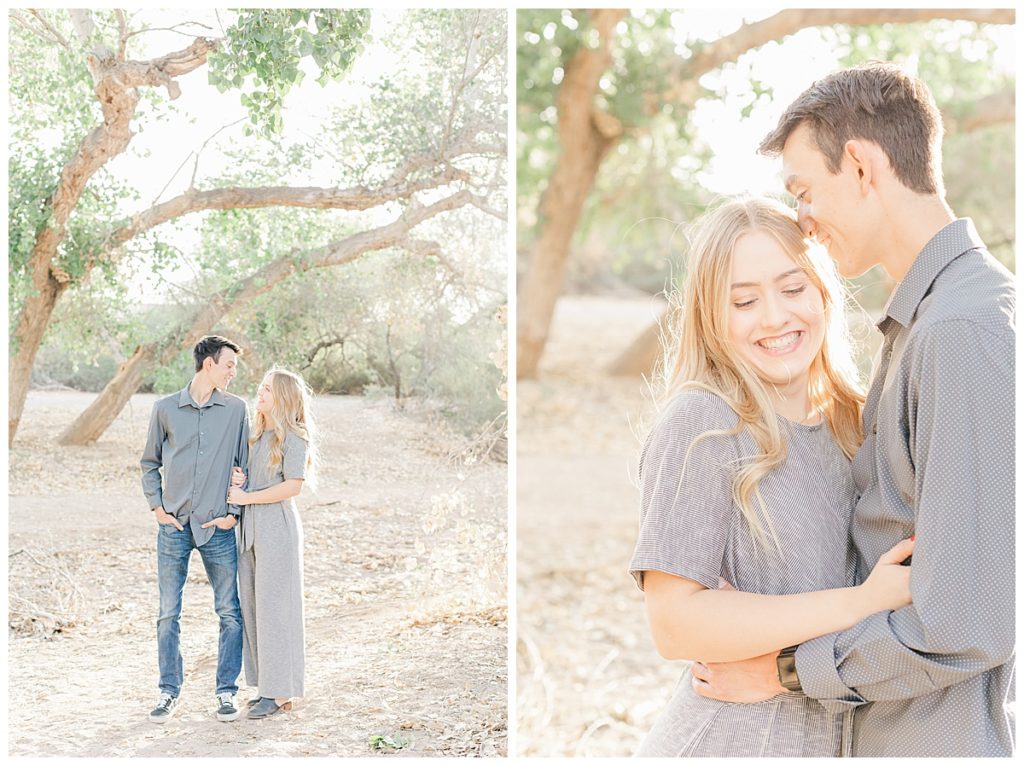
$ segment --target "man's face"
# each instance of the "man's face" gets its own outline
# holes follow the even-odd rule
[[[852,160],[844,154],[839,173],[834,174],[829,171],[824,156],[814,143],[810,129],[806,124],[800,124],[790,135],[783,148],[783,174],[787,190],[796,197],[798,222],[805,235],[814,238],[825,247],[836,262],[839,273],[848,278],[858,276],[880,262],[878,248],[872,246],[875,234],[873,221],[861,190],[858,172]]]
[[[207,357],[204,364],[211,381],[218,390],[226,391],[228,386],[235,376],[237,371],[237,355],[231,348],[222,348],[219,357],[216,361],[211,357]]]

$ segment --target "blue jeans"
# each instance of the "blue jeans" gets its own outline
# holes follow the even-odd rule
[[[173,525],[159,525],[158,530],[157,552],[158,556],[159,611],[157,622],[157,634],[160,677],[159,690],[178,697],[183,680],[179,619],[191,551],[197,547],[189,525],[179,532]],[[214,593],[215,610],[220,619],[220,630],[216,679],[216,693],[236,693],[242,660],[242,621],[237,588],[237,550],[234,530],[216,529],[214,536],[205,544],[198,548]]]

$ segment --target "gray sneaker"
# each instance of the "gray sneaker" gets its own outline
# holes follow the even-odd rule
[[[179,703],[179,699],[167,693],[161,693],[160,699],[156,707],[149,713],[149,720],[155,723],[163,724],[173,716],[177,709]]]
[[[237,720],[241,714],[235,703],[234,695],[230,693],[217,694],[218,704],[217,717],[219,721],[227,722]]]

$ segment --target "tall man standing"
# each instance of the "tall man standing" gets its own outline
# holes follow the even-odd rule
[[[216,676],[217,716],[220,721],[235,721],[240,715],[235,699],[242,658],[242,621],[237,589],[237,552],[234,531],[240,510],[226,502],[233,466],[247,467],[249,426],[245,401],[225,391],[236,373],[238,345],[220,336],[205,336],[194,346],[195,376],[183,390],[158,400],[153,407],[145,450],[141,460],[143,489],[158,524],[157,554],[158,558],[159,614],[157,625],[160,700],[148,717],[156,723],[165,723],[177,709],[183,678],[179,618],[191,551],[198,548],[214,593],[214,607],[221,623]]]
[[[1014,423],[1015,283],[1011,274],[989,254],[970,219],[957,219],[945,201],[941,170],[941,119],[925,84],[891,65],[871,64],[835,73],[815,83],[790,106],[760,147],[763,153],[782,156],[786,188],[797,198],[799,222],[805,233],[826,246],[844,277],[858,276],[879,263],[897,283],[878,326],[885,340],[863,413],[865,439],[852,464],[860,496],[850,530],[862,581],[882,554],[899,540],[916,535],[911,578],[912,606],[870,616],[854,627],[758,658],[735,663],[694,665],[695,689],[704,696],[737,703],[764,700],[786,690],[801,690],[833,711],[850,714],[846,753],[858,756],[1010,756],[1013,750],[1013,729],[1005,705],[1014,698]]]

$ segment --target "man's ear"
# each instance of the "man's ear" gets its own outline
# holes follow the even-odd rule
[[[206,356],[203,361],[203,371],[208,373],[212,367],[216,364],[212,356]]]
[[[876,168],[875,164],[878,152],[874,145],[857,139],[852,139],[847,141],[844,147],[844,153],[857,175],[858,183],[861,189],[862,193],[866,193],[872,182]]]

